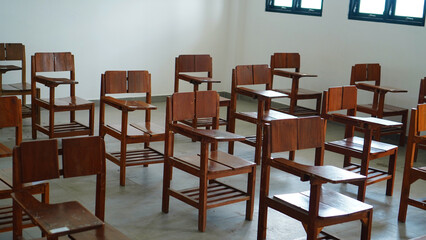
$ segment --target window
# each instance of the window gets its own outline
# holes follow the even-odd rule
[[[425,20],[425,0],[350,0],[349,15],[349,19],[384,22],[402,24],[416,25],[420,26],[424,26]]]
[[[287,13],[300,14],[318,16],[322,16],[322,10],[323,0],[266,0],[266,11],[277,12]]]

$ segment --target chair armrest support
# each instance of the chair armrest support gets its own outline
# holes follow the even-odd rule
[[[264,100],[275,98],[278,98],[289,97],[289,95],[272,90],[255,90],[243,87],[240,87],[236,89],[236,91],[237,93],[251,97],[255,99]]]
[[[276,164],[280,165],[280,169],[301,177],[300,178],[312,181],[318,180],[325,183],[334,183],[332,184],[341,183],[348,183],[353,182],[364,181],[366,177],[362,175],[350,172],[346,170],[333,166],[311,166],[305,165],[292,161],[282,158],[273,158],[272,161]]]
[[[311,74],[305,74],[297,72],[293,72],[281,70],[274,70],[273,73],[275,75],[282,76],[280,77],[294,78],[311,77],[317,77],[317,75]]]
[[[78,82],[65,78],[54,78],[42,76],[38,75],[39,76],[35,76],[35,81],[43,84],[49,87],[57,87],[58,85],[65,84],[78,84]]]
[[[104,103],[121,110],[126,109],[127,111],[142,110],[154,110],[158,108],[155,106],[142,101],[130,101],[118,99],[109,96],[105,96],[100,99],[104,102]]]
[[[222,82],[220,80],[216,80],[208,77],[201,77],[193,76],[185,74],[180,74],[178,75],[179,79],[187,81],[193,84],[210,83],[218,83]]]
[[[245,137],[232,133],[214,129],[195,129],[191,127],[181,124],[173,124],[172,127],[174,132],[190,137],[194,137],[198,140],[196,141],[215,142],[222,142],[241,141],[245,140]]]

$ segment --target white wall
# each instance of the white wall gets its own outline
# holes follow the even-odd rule
[[[382,67],[382,85],[392,86],[409,90],[408,94],[388,94],[386,101],[393,104],[409,108],[416,107],[420,79],[426,76],[426,48],[425,44],[426,34],[425,27],[348,20],[348,14],[349,0],[324,0],[323,16],[319,17],[265,12],[265,0],[246,0],[246,13],[243,19],[244,25],[241,38],[241,44],[238,50],[237,64],[270,63],[270,55],[276,52],[299,52],[301,56],[301,65],[302,72],[318,74],[318,78],[306,79],[301,83],[301,87],[319,90],[324,90],[330,86],[349,84],[351,66],[357,63],[379,62]],[[283,81],[274,81],[274,87],[286,86]],[[368,99],[359,99],[358,102],[368,102]]]
[[[105,70],[148,69],[152,74],[152,90],[154,95],[167,95],[172,93],[173,89],[174,64],[175,58],[180,54],[209,53],[213,57],[214,71],[214,76],[218,78],[228,77],[225,72],[228,56],[229,11],[228,0],[129,0],[122,1],[116,0],[16,0],[12,1],[0,0],[0,16],[1,42],[23,42],[26,46],[28,73],[28,81],[30,81],[30,56],[36,52],[69,51],[75,55],[76,75],[76,80],[81,83],[77,86],[77,95],[89,99],[99,99],[100,76]],[[57,97],[68,92],[67,88],[58,90]],[[182,89],[191,89],[188,83],[186,88],[182,85]],[[4,76],[6,82],[8,76]]]
[[[152,87],[154,95],[169,95],[173,90],[174,59],[178,54],[207,53],[212,54],[214,67],[214,77],[223,80],[222,84],[216,85],[215,90],[230,91],[231,69],[239,64],[269,63],[272,52],[300,52],[302,59],[302,71],[319,75],[318,79],[305,79],[301,86],[322,91],[332,85],[348,84],[351,66],[356,63],[371,62],[379,62],[382,66],[382,84],[407,89],[409,94],[395,94],[387,97],[387,102],[405,107],[415,107],[420,78],[425,77],[426,49],[424,43],[426,32],[424,27],[347,20],[349,0],[325,0],[323,16],[319,17],[265,12],[265,0],[113,0],[0,0],[0,38],[2,42],[22,42],[26,45],[28,66],[30,66],[30,57],[34,52],[51,51],[70,51],[74,53],[76,61],[77,80],[81,82],[77,87],[77,95],[89,99],[99,99],[100,74],[106,70],[123,69],[148,69],[152,74]],[[277,87],[285,86],[284,81],[275,82]],[[182,89],[191,90],[189,84]]]

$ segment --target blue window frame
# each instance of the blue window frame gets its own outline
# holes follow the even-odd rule
[[[425,0],[356,0],[350,0],[348,19],[371,21],[401,24],[424,26],[425,22],[425,6],[426,8]]]
[[[317,16],[322,16],[323,0],[266,0],[266,11],[286,13],[299,14]]]

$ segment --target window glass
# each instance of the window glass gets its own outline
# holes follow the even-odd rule
[[[410,17],[421,18],[423,17],[424,3],[426,2],[423,0],[396,0],[395,15],[398,16]]]
[[[275,0],[274,3],[275,6],[288,7],[292,7],[292,0]]]
[[[322,0],[302,0],[301,2],[301,6],[302,8],[315,9],[322,9]]]
[[[386,0],[360,0],[359,12],[362,13],[374,14],[378,14],[382,15],[384,13],[385,5]],[[405,1],[407,0],[402,0]]]

